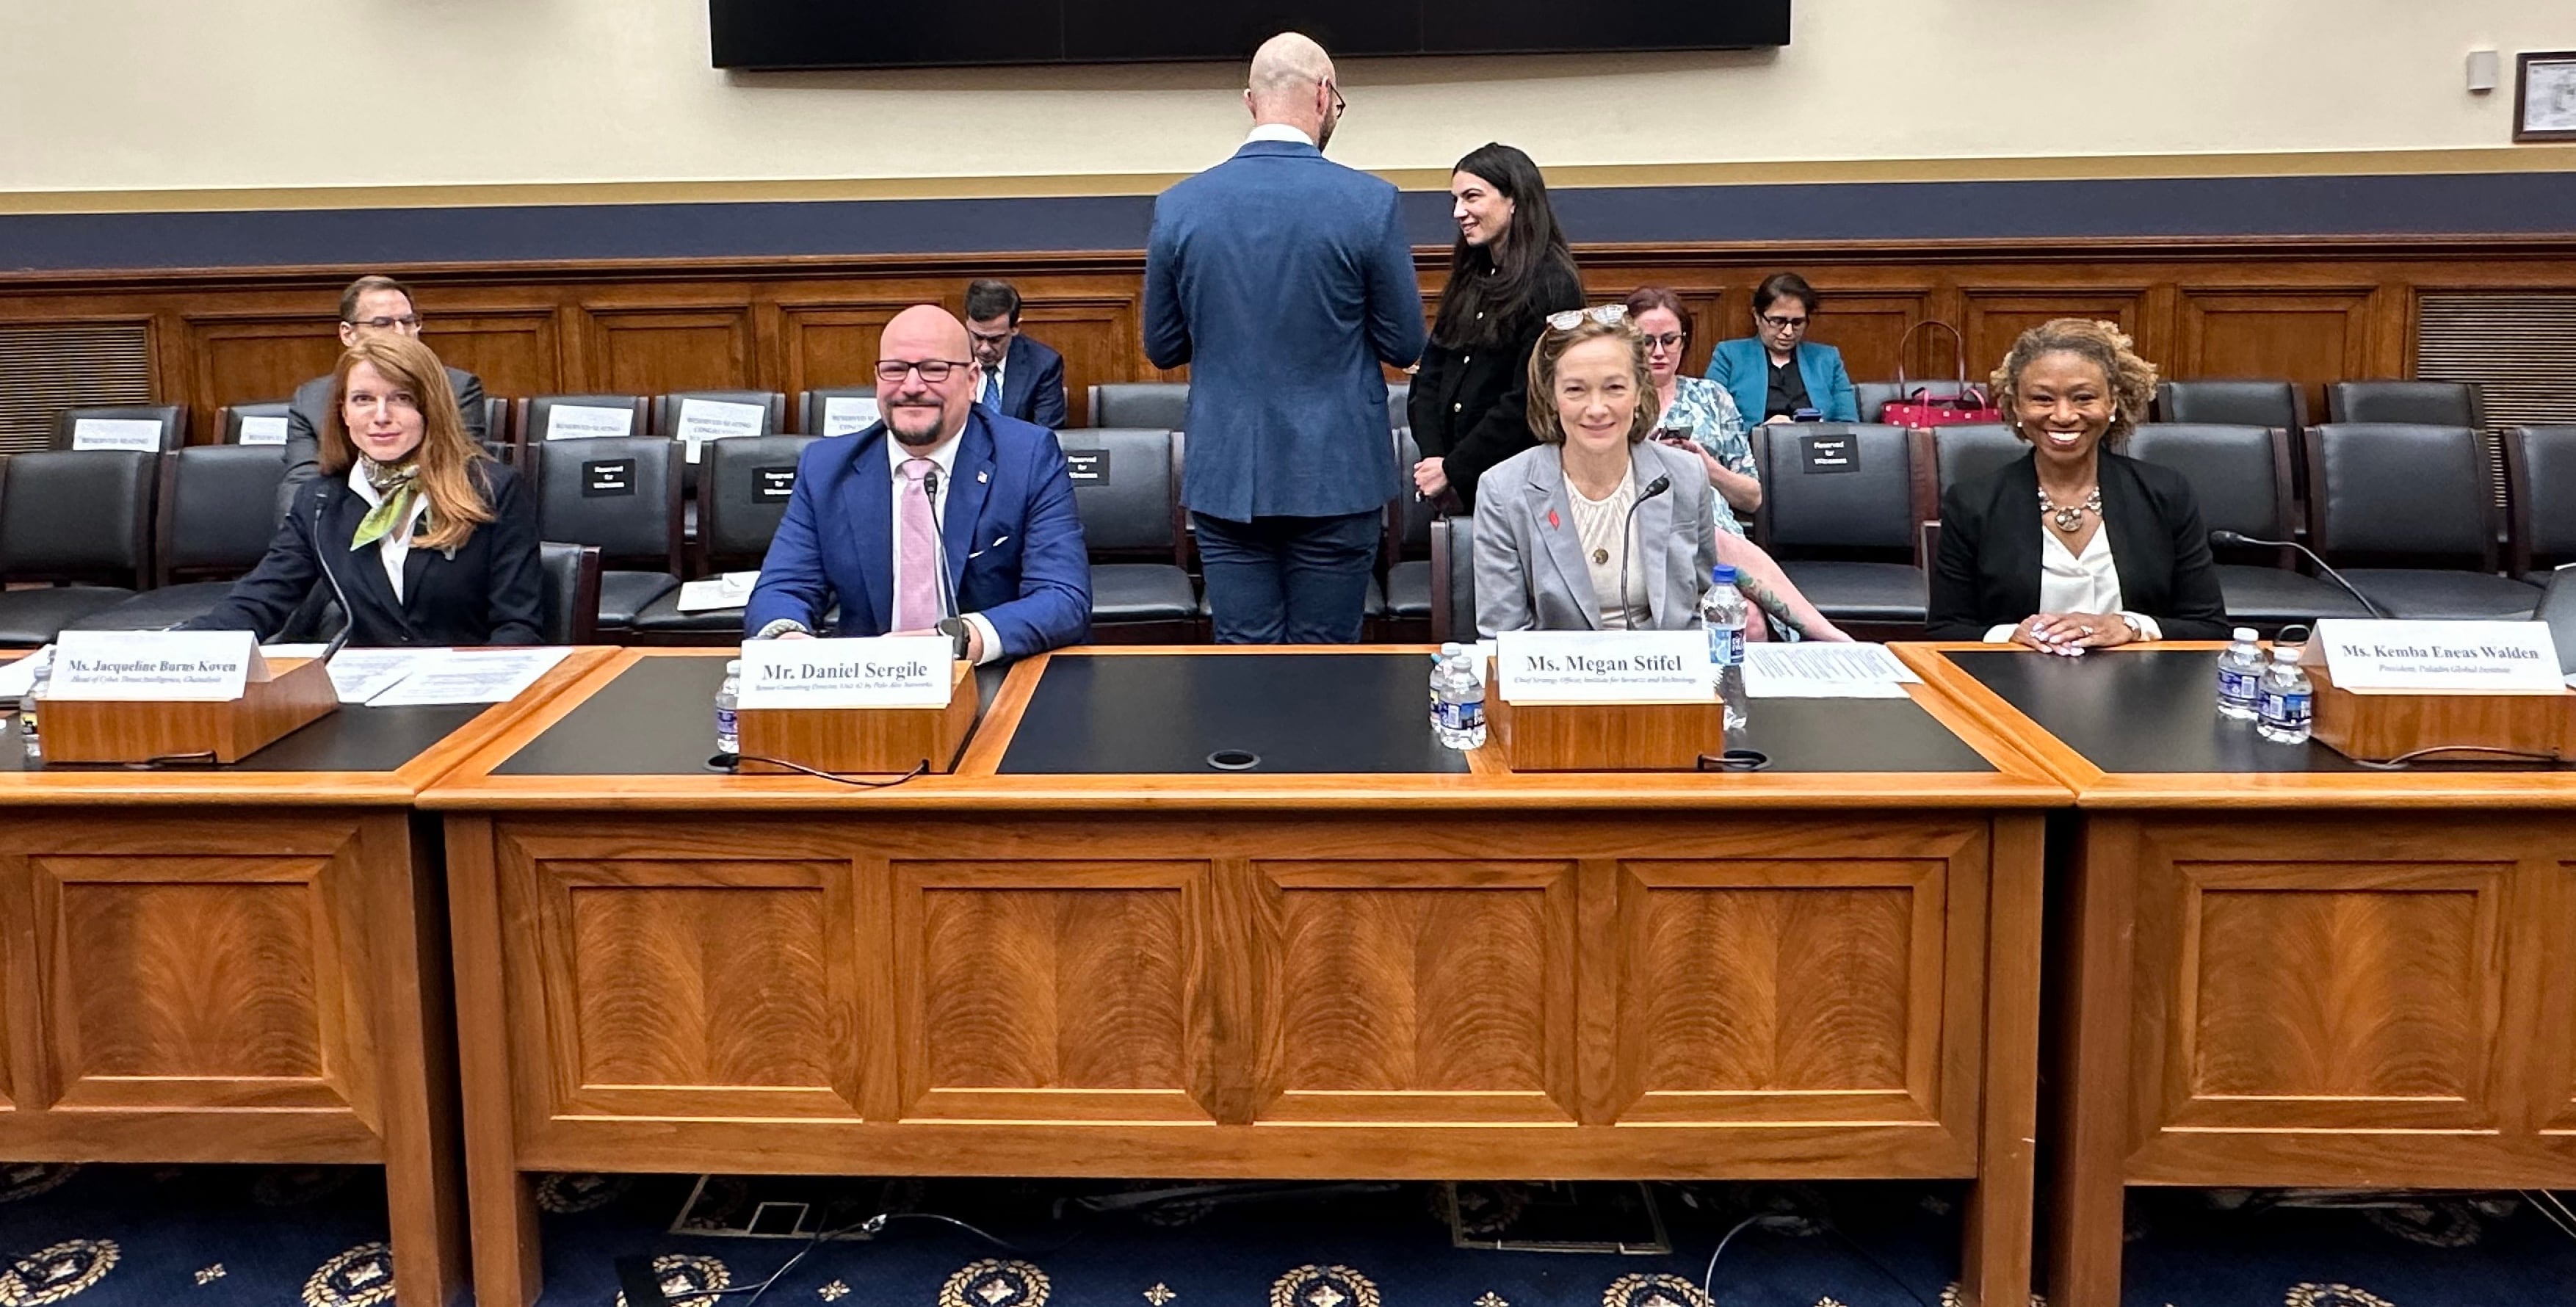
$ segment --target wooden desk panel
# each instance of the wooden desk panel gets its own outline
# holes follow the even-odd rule
[[[540,1287],[528,1172],[553,1169],[1311,1177],[1976,1177],[1967,1277],[1986,1302],[2022,1302],[2028,1279],[2043,809],[2068,793],[1944,703],[1993,767],[1977,773],[1513,777],[1483,759],[1472,774],[1245,778],[995,775],[1041,665],[1016,668],[956,774],[862,792],[803,777],[490,775],[571,704],[552,704],[423,798],[447,811],[479,1300],[527,1303]],[[1827,820],[1765,797],[1818,803],[1841,791]]]
[[[2564,772],[2440,766],[2393,772],[2107,773],[1945,655],[1971,646],[1916,646],[1900,656],[2077,790],[2082,829],[2070,931],[2050,944],[2066,1006],[2053,1055],[2069,1088],[2056,1155],[2051,1302],[2083,1307],[2118,1303],[2123,1190],[2130,1184],[2557,1188],[2576,1183],[2576,994],[2575,779]],[[2214,654],[2217,644],[2156,646]],[[2087,658],[2136,657],[2114,649]]]

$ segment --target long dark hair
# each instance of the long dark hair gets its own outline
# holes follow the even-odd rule
[[[1454,247],[1451,267],[1432,335],[1443,345],[1483,344],[1521,334],[1543,309],[1535,303],[1543,280],[1553,272],[1564,281],[1579,284],[1579,272],[1554,215],[1545,184],[1535,163],[1519,148],[1490,142],[1461,158],[1452,170],[1484,179],[1515,206],[1513,216],[1502,236],[1484,246],[1471,246],[1462,236]]]

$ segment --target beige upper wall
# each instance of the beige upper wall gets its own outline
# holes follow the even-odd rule
[[[1085,177],[1189,172],[1222,157],[1243,134],[1239,69],[1210,66],[739,76],[710,69],[705,0],[0,0],[0,192],[793,180]],[[2509,143],[2514,51],[2576,48],[2576,6],[2556,0],[1795,0],[1796,44],[1777,53],[1350,62],[1341,72],[1353,108],[1332,149],[1345,162],[1386,171],[1437,170],[1487,138],[1520,144],[1547,166],[2008,159],[2408,150],[2516,150]],[[2489,96],[2463,90],[2464,53],[2484,46],[2504,50],[2506,86]]]

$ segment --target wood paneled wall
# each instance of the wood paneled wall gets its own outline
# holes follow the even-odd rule
[[[2305,382],[2319,411],[2325,381],[2411,374],[2418,296],[2429,291],[2519,292],[2576,290],[2576,237],[2516,240],[2416,239],[1945,242],[1879,246],[1828,244],[1594,247],[1578,251],[1594,299],[1613,299],[1644,283],[1680,291],[1696,315],[1695,368],[1716,339],[1748,331],[1751,287],[1770,270],[1799,269],[1825,297],[1814,338],[1842,347],[1855,380],[1893,378],[1906,328],[1929,317],[1960,328],[1972,377],[1988,371],[2018,331],[2053,316],[2082,315],[2119,321],[2167,377],[2275,377]],[[1090,383],[1180,377],[1148,366],[1140,339],[1141,254],[1119,253],[389,267],[419,285],[430,342],[451,362],[479,373],[493,395],[747,387],[795,390],[864,380],[882,323],[903,306],[926,300],[958,305],[970,277],[1009,276],[1025,294],[1024,329],[1066,353],[1076,426],[1087,420],[1084,390]],[[213,409],[226,403],[277,398],[329,367],[336,349],[329,322],[348,269],[279,269],[0,276],[0,325],[140,323],[151,331],[153,393],[194,407],[197,438],[210,438]],[[1911,376],[1953,374],[1947,343],[1919,337],[1904,366]],[[1445,252],[1421,252],[1426,291],[1445,275]]]

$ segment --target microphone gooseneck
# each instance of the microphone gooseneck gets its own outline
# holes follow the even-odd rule
[[[943,619],[959,617],[954,591],[950,584],[944,549],[944,516],[939,512],[941,479],[940,469],[935,465],[925,473],[923,481],[924,492],[932,509],[933,527],[934,563],[937,569],[937,586]]]
[[[329,564],[328,551],[322,547],[320,531],[324,499],[329,496],[317,495],[313,518],[312,536],[315,559],[343,611],[344,621],[341,628],[326,645],[321,657],[326,664],[345,646],[354,630],[354,609]]]
[[[2249,546],[2293,549],[2314,563],[2321,573],[2357,600],[2374,618],[2393,619],[2392,615],[2375,602],[2312,549],[2296,541],[2254,538],[2232,530],[2220,529],[2210,532],[2209,539],[2214,544],[2228,546]]]
[[[1626,612],[1630,562],[1633,519],[1638,510],[1648,501],[1670,490],[1672,483],[1671,476],[1658,474],[1631,504],[1623,517],[1621,536],[1621,563],[1619,589],[1616,601],[1622,612]]]

